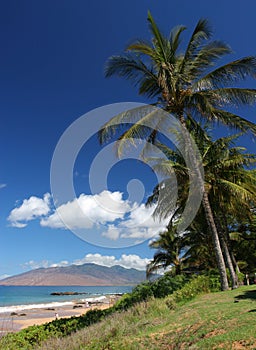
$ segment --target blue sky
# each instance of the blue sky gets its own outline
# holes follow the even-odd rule
[[[0,276],[20,273],[35,267],[87,262],[102,263],[108,265],[119,263],[124,266],[142,268],[155,253],[148,248],[148,238],[162,226],[151,221],[142,203],[156,182],[156,178],[149,167],[136,160],[114,161],[114,166],[108,173],[106,191],[99,191],[95,208],[96,193],[91,194],[88,181],[88,170],[100,150],[96,137],[92,137],[78,155],[74,169],[74,183],[76,194],[82,207],[89,208],[93,224],[80,223],[88,233],[88,243],[63,226],[56,217],[50,185],[50,167],[55,148],[64,131],[81,116],[95,109],[106,105],[128,101],[146,103],[128,82],[116,78],[104,79],[104,64],[109,56],[120,53],[129,42],[138,37],[149,38],[146,11],[150,10],[161,29],[167,33],[174,25],[183,24],[189,28],[183,39],[188,37],[199,18],[208,18],[214,29],[214,38],[224,40],[235,50],[229,60],[256,54],[255,31],[255,18],[256,4],[254,0],[243,1],[181,1],[171,0],[152,1],[140,0],[120,1],[114,0],[89,2],[80,0],[74,1],[22,1],[15,0],[0,3],[0,75],[1,115],[0,144],[1,169],[0,176]],[[143,183],[145,192],[140,204],[134,209],[128,199],[126,184],[136,178],[141,182],[130,182],[139,192]],[[79,230],[80,218],[75,215],[75,205],[71,198],[69,204],[62,208],[64,214],[70,213],[69,226]],[[114,198],[119,216],[107,216],[99,210],[108,198]],[[121,234],[125,236],[126,232],[134,236],[128,243],[116,244],[116,237]],[[243,138],[243,143],[254,153],[254,143],[248,138]],[[103,244],[95,245],[97,232],[106,237]],[[253,109],[245,111],[250,120],[255,121]],[[137,218],[145,218],[146,224],[140,225]],[[140,234],[133,233],[136,227]]]

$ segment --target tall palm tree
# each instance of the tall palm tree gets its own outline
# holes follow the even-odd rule
[[[246,212],[250,212],[250,203],[256,200],[256,184],[255,171],[245,169],[254,164],[256,160],[255,155],[246,153],[244,148],[233,146],[234,140],[237,140],[238,135],[220,138],[214,141],[202,130],[200,126],[194,123],[189,125],[187,120],[188,128],[196,139],[201,153],[205,171],[204,174],[205,188],[209,197],[215,220],[217,224],[221,245],[228,269],[229,269],[232,282],[232,288],[237,288],[237,277],[233,266],[232,255],[228,242],[228,226],[225,219],[225,213],[229,213],[231,217],[241,219]],[[188,180],[188,170],[182,156],[178,150],[174,150],[162,144],[158,144],[158,148],[166,155],[167,159],[156,158],[148,158],[154,169],[166,177],[160,185],[155,188],[152,195],[148,200],[148,204],[154,202],[158,202],[154,215],[165,218],[170,216],[171,208],[168,197],[170,192],[169,187],[173,185],[168,178],[173,170],[175,171],[180,187],[180,195],[176,210],[172,216],[177,219],[181,206],[181,212],[185,204],[185,199],[187,195]],[[203,222],[202,217],[198,214],[193,223],[189,228],[190,233],[196,228],[200,234]],[[163,186],[166,188],[163,194],[159,197],[159,190]]]
[[[230,228],[231,232],[230,233],[231,238],[230,243],[235,253],[237,259],[242,271],[247,274],[252,273],[256,273],[256,213],[255,208],[256,202],[251,209],[250,215],[244,215],[244,219],[240,218],[238,222],[233,223],[233,224]]]
[[[233,218],[239,216],[241,212],[249,211],[248,202],[256,199],[256,187],[255,178],[250,170],[245,168],[255,163],[255,156],[251,154],[246,154],[244,149],[240,147],[231,146],[237,135],[226,137],[219,139],[214,142],[208,142],[208,146],[205,150],[203,156],[204,158],[205,182],[217,227],[223,252],[230,274],[233,288],[237,288],[238,279],[235,270],[236,264],[231,250],[229,245],[228,228],[225,218],[225,213],[230,213]]]
[[[153,41],[137,40],[129,46],[124,54],[110,58],[106,66],[106,77],[117,75],[132,81],[138,88],[139,94],[158,99],[158,105],[167,112],[175,115],[186,130],[186,120],[190,114],[194,118],[202,118],[211,122],[220,122],[226,125],[256,134],[256,125],[232,112],[232,107],[256,103],[256,90],[232,87],[237,82],[249,77],[256,78],[256,58],[251,56],[231,62],[215,69],[211,69],[217,60],[230,53],[231,49],[221,41],[210,41],[211,33],[207,20],[199,20],[189,41],[184,53],[181,52],[181,34],[187,28],[183,26],[175,27],[169,37],[165,37],[159,29],[150,13],[147,14]],[[203,204],[208,225],[211,229],[215,252],[221,280],[222,290],[228,289],[228,285],[224,261],[221,251],[218,234],[208,196],[204,186],[204,182],[196,159],[192,153],[191,164],[198,179],[199,189],[203,195]],[[119,124],[133,122],[125,116],[119,115],[104,126],[100,134],[100,139],[102,143],[108,136],[112,136],[116,130],[115,121]],[[124,131],[119,139],[122,140],[143,135],[143,121],[138,119],[135,124]],[[157,123],[148,137],[148,129],[145,134],[152,143],[157,138]],[[186,138],[186,151],[193,149],[189,138]],[[153,114],[149,113],[143,120],[157,117]]]

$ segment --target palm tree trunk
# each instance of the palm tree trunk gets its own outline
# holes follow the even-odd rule
[[[190,160],[199,183],[200,188],[199,189],[203,195],[202,204],[205,212],[206,220],[212,234],[212,238],[219,274],[220,274],[221,290],[224,291],[229,289],[228,281],[225,264],[220,244],[218,233],[214,219],[213,214],[209,200],[208,195],[205,189],[204,179],[203,178],[194,155],[193,151],[193,147],[191,143],[190,138],[186,136],[187,131],[186,122],[182,113],[178,117],[184,129],[183,137],[185,142],[186,152],[189,150]]]
[[[225,264],[220,244],[218,232],[215,223],[208,196],[208,194],[204,190],[202,203],[205,211],[206,219],[211,230],[214,249],[216,257],[216,260],[220,276],[221,286],[221,290],[224,291],[229,289],[227,276]]]
[[[238,265],[235,257],[232,251],[231,251],[230,255],[232,260],[233,265],[237,274],[241,273],[240,272],[240,269]]]
[[[231,247],[231,243],[229,233],[227,227],[228,229],[228,224],[226,215],[223,212],[222,215],[225,225],[225,237],[230,254],[232,260],[233,266],[237,274],[238,274],[240,273],[240,269],[238,265],[235,257]]]
[[[232,284],[232,289],[236,289],[238,286],[238,277],[235,271],[231,257],[231,256],[226,240],[224,236],[224,233],[221,226],[219,219],[216,217],[215,216],[215,221],[217,226],[220,240],[220,242],[223,252],[226,263],[230,273],[231,282]]]

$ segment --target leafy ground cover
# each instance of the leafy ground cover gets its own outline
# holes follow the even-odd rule
[[[186,303],[178,304],[175,308],[170,310],[167,302],[169,297],[162,299],[153,299],[136,305],[127,311],[118,313],[99,323],[61,340],[51,340],[41,345],[40,350],[52,349],[73,350],[91,349],[96,350],[104,349],[119,350],[133,350],[137,349],[152,350],[161,349],[165,350],[188,349],[223,349],[227,350],[256,349],[256,286],[245,286],[233,291],[211,293],[198,296]]]
[[[158,299],[152,298],[147,301],[143,301],[124,311],[119,311],[105,317],[99,322],[65,337],[50,338],[39,345],[33,345],[32,349],[43,350],[83,350],[88,349],[98,350],[102,349],[121,350],[133,350],[137,349],[154,350],[161,349],[165,350],[188,349],[228,349],[232,350],[245,349],[256,349],[256,286],[244,286],[232,291],[209,293],[197,296],[189,295],[188,289],[194,295],[193,280],[188,288],[188,284],[183,288],[185,299],[181,301],[182,288],[167,298]],[[11,343],[5,345],[1,343],[1,348],[10,350],[19,348],[12,348]],[[175,303],[170,303],[170,298],[175,299]]]

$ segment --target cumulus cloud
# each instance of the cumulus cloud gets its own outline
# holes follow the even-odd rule
[[[141,258],[140,256],[133,254],[128,255],[124,254],[119,258],[117,258],[114,256],[105,256],[97,253],[95,254],[86,254],[83,258],[75,260],[72,262],[65,260],[55,263],[49,262],[51,261],[43,260],[38,262],[31,260],[23,264],[22,267],[25,269],[36,269],[40,268],[59,267],[67,266],[72,265],[82,265],[86,263],[93,263],[109,267],[116,265],[119,265],[125,268],[134,268],[140,270],[145,270],[147,265],[151,260],[147,258]]]
[[[102,236],[114,241],[121,239],[133,239],[137,244],[143,241],[157,236],[161,232],[166,229],[166,227],[169,221],[169,217],[161,221],[153,218],[153,212],[156,206],[150,207],[146,207],[145,204],[141,204],[141,205],[132,210],[129,214],[125,219],[120,221],[115,225],[108,225],[106,230],[102,232]]]
[[[6,274],[2,274],[1,276],[0,274],[0,280],[10,277],[11,275]]]
[[[49,268],[50,267],[64,267],[69,265],[69,262],[67,260],[63,260],[57,263],[50,264]]]
[[[50,264],[49,261],[46,260],[38,261],[31,260],[23,264],[22,265],[23,268],[26,269],[28,268],[29,269],[47,268],[51,265]]]
[[[28,199],[24,199],[21,205],[13,209],[10,214],[8,218],[8,220],[13,227],[22,228],[26,226],[27,226],[27,222],[46,215],[50,212],[50,194],[46,193],[43,198],[39,198],[34,196],[32,196]]]
[[[109,267],[116,265],[119,265],[125,268],[134,268],[140,270],[144,270],[146,269],[146,265],[150,262],[150,258],[142,258],[139,256],[135,254],[131,254],[127,255],[126,254],[122,254],[120,258],[116,258],[115,256],[107,256],[99,254],[95,253],[97,254],[89,254],[85,255],[82,259],[76,260],[72,263],[78,265],[80,265],[86,263],[93,263]]]
[[[121,258],[117,258],[114,256],[106,256],[99,254],[86,254],[85,257],[79,260],[75,260],[73,263],[77,265],[80,265],[86,263],[93,263],[109,267],[116,265],[119,265],[125,268],[134,268],[140,270],[144,270],[146,269],[146,265],[150,262],[150,259],[146,258],[141,258],[140,256],[133,254],[128,254],[130,255],[122,254]]]
[[[119,240],[120,235],[122,231],[122,229],[120,229],[120,228],[113,225],[108,225],[107,230],[102,232],[102,236],[105,237],[106,237],[111,240],[116,241],[118,238]]]
[[[122,193],[117,191],[116,192],[104,191],[99,194],[93,195],[89,195],[81,194],[78,198],[59,206],[53,214],[48,217],[41,220],[41,225],[53,228],[65,228],[67,227],[71,229],[88,228],[92,228],[96,224],[104,224],[108,222],[112,222],[118,219],[122,219],[126,213],[130,210],[129,202],[122,199]]]
[[[20,206],[12,210],[8,218],[11,225],[18,228],[22,228],[27,226],[28,221],[38,218],[41,226],[57,229],[68,229],[72,230],[81,229],[91,229],[100,230],[99,234],[105,239],[115,242],[127,240],[132,241],[136,244],[157,236],[161,231],[165,230],[169,220],[168,218],[161,221],[154,219],[152,215],[156,206],[148,207],[143,204],[132,203],[123,199],[123,194],[118,191],[113,192],[105,190],[98,194],[90,195],[82,194],[77,198],[61,205],[54,210],[50,209],[50,195],[45,193],[44,198],[32,197],[24,200]],[[105,226],[100,228],[100,225]]]
[[[166,227],[169,221],[169,217],[164,220],[160,221],[156,218],[153,218],[153,213],[155,209],[155,206],[150,207],[146,207],[145,204],[142,204],[131,212],[129,218],[121,224],[122,229],[122,233],[120,235],[121,238],[129,238],[144,239],[148,239],[159,234],[159,232],[163,231]]]
[[[31,260],[21,265],[25,269],[36,269],[41,268],[58,267],[67,266],[71,264],[66,260],[61,261],[57,263],[53,263],[47,260],[37,261]]]

